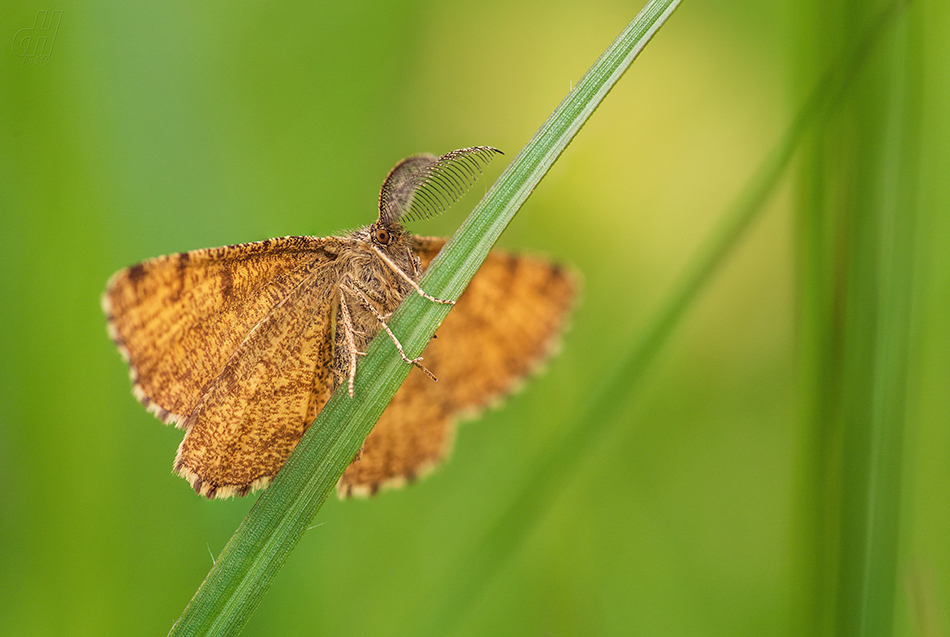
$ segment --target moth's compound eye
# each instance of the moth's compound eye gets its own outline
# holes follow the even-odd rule
[[[389,245],[391,240],[391,236],[389,232],[384,228],[381,227],[376,230],[375,234],[375,238],[376,242],[382,245]]]

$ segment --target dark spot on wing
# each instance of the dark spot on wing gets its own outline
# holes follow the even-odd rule
[[[145,266],[141,263],[130,267],[127,272],[128,279],[133,286],[137,285],[140,280],[144,277],[145,273]]]
[[[178,302],[184,289],[185,285],[186,271],[191,258],[190,254],[186,252],[176,254],[177,260],[176,267],[178,280],[177,283],[177,287],[174,292],[170,297],[174,302]]]
[[[553,263],[544,286],[545,290],[551,289],[551,288],[556,286],[558,282],[565,278],[568,274],[563,267],[557,263]]]
[[[520,259],[518,255],[514,254],[507,254],[507,260],[506,265],[508,270],[511,275],[518,269]]]
[[[233,275],[230,269],[224,268],[221,273],[221,295],[229,300],[232,294],[233,282]]]

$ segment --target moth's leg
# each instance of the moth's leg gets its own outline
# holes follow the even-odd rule
[[[397,348],[401,357],[404,361],[417,367],[434,381],[438,380],[436,376],[421,364],[423,357],[418,357],[414,359],[410,359],[406,354],[399,340],[388,326],[386,322],[388,316],[384,316],[373,304],[367,295],[355,285],[350,277],[347,277],[341,285],[341,290],[344,289],[348,292],[358,297],[362,302],[376,317],[382,327],[387,333]]]
[[[427,293],[407,274],[382,251],[379,247],[374,245],[374,249],[377,254],[389,268],[393,270],[396,274],[402,278],[421,296],[433,302],[444,304],[455,305],[455,301],[440,299],[432,296]]]
[[[340,286],[340,298],[341,316],[345,340],[350,353],[350,362],[348,376],[348,392],[351,398],[354,393],[354,387],[357,359],[357,357],[366,354],[357,350],[354,335],[355,330],[344,294],[344,287]]]

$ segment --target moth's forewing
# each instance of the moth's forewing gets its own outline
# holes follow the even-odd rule
[[[151,260],[116,273],[102,298],[111,336],[129,363],[136,397],[165,422],[173,422],[189,430],[176,458],[176,469],[205,495],[226,496],[263,483],[277,472],[315,412],[313,406],[327,393],[324,358],[329,346],[327,299],[333,295],[338,277],[333,266],[346,241],[337,238],[289,237],[178,254]],[[259,469],[247,470],[254,454],[262,454]],[[289,424],[289,414],[297,414],[295,423]]]
[[[209,496],[226,497],[266,486],[283,465],[316,415],[330,397],[332,386],[329,363],[333,355],[332,305],[336,297],[336,287],[315,277],[297,286],[249,333],[204,395],[185,424],[188,430],[178,452],[175,468],[199,493]]]
[[[195,251],[156,258],[118,272],[110,280],[102,300],[110,334],[129,364],[137,398],[167,422],[178,422],[190,413],[207,388],[248,333],[266,317],[275,303],[303,280],[316,265],[334,258],[319,243],[324,240],[307,237],[288,237],[279,239]]]

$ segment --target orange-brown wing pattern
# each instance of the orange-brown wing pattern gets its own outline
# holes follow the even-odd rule
[[[110,281],[102,300],[110,334],[129,364],[136,397],[163,421],[179,423],[189,414],[245,337],[308,273],[316,264],[332,258],[322,246],[326,240],[307,237],[287,237],[253,243],[182,253],[154,259],[118,272]]]
[[[226,497],[268,484],[331,393],[328,362],[332,357],[332,310],[339,278],[334,262],[344,240],[334,238],[288,237],[161,257],[121,271],[111,279],[103,299],[111,336],[129,363],[136,396],[165,422],[173,422],[187,431],[175,461],[175,468],[203,496]]]
[[[347,468],[337,487],[341,495],[373,494],[379,488],[415,478],[434,466],[449,450],[454,434],[454,419],[458,414],[477,410],[507,393],[551,352],[563,327],[574,298],[577,284],[573,275],[562,268],[542,259],[496,251],[491,253],[424,352],[424,363],[440,380],[434,383],[418,370],[412,371],[365,442],[360,458]],[[442,239],[416,238],[414,250],[426,267],[444,243]]]
[[[338,297],[336,284],[318,271],[295,288],[257,325],[233,353],[224,368],[184,422],[187,432],[176,457],[175,468],[200,493],[209,497],[230,497],[266,486],[283,465],[307,428],[330,396],[332,382],[328,363],[332,358],[333,305]]]

